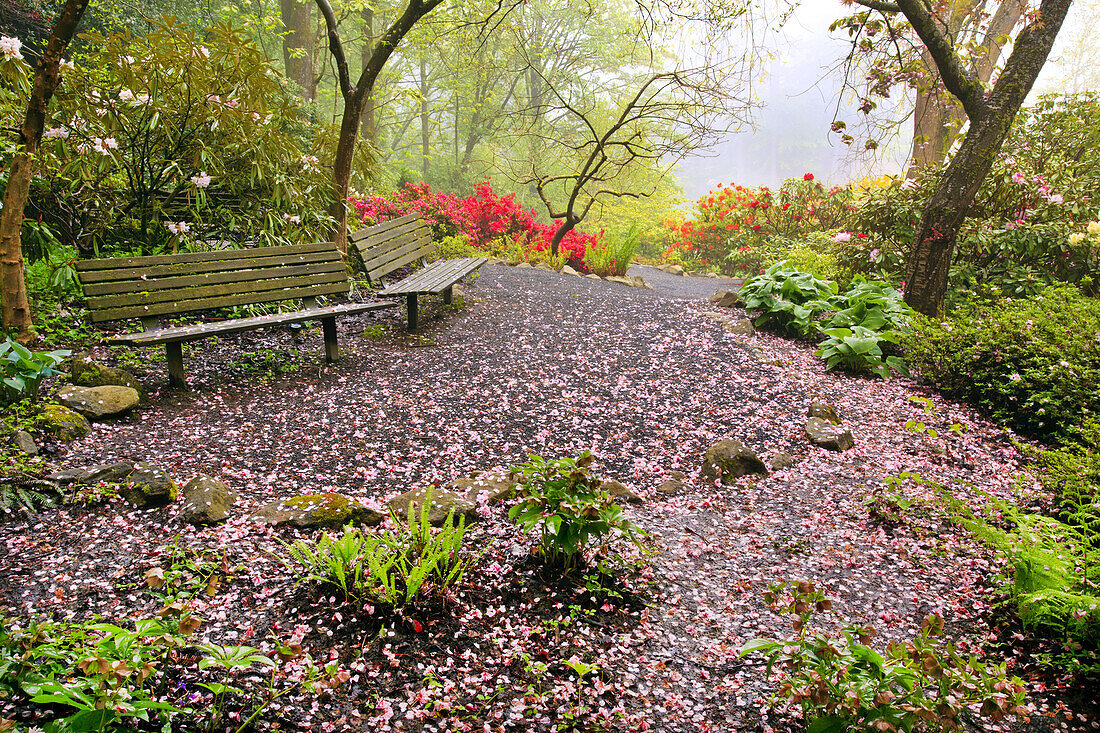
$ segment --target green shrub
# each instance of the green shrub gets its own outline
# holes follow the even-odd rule
[[[888,378],[894,370],[905,376],[910,376],[907,367],[902,359],[893,355],[884,355],[882,347],[884,343],[897,343],[897,335],[891,331],[876,331],[857,325],[849,327],[826,328],[821,332],[829,338],[820,343],[815,355],[825,360],[829,369],[839,367],[855,372],[869,371],[882,378]]]
[[[288,564],[302,581],[312,581],[335,587],[343,594],[345,601],[381,603],[397,607],[412,605],[431,593],[441,596],[451,587],[460,583],[465,572],[473,562],[461,555],[465,524],[461,517],[455,524],[453,514],[449,515],[440,529],[434,532],[428,520],[431,504],[430,498],[421,503],[419,515],[415,514],[415,506],[410,504],[407,521],[401,522],[395,517],[398,527],[395,531],[385,530],[379,533],[369,533],[347,526],[340,535],[322,534],[318,540],[300,540],[286,546],[289,554]]]
[[[1087,298],[1070,286],[1045,287],[1033,300],[1002,299],[966,302],[942,322],[921,318],[904,344],[910,363],[916,365],[924,378],[952,398],[969,401],[1019,432],[1065,440],[1075,438],[1085,420],[1095,416],[1096,405],[1100,405],[1100,301]]]
[[[584,266],[591,272],[604,277],[611,275],[621,276],[625,275],[640,245],[642,233],[642,228],[635,223],[623,234],[609,234],[601,241],[590,244],[586,247],[584,257]]]
[[[638,527],[624,517],[623,512],[608,493],[600,488],[602,480],[588,473],[594,459],[587,450],[577,458],[564,458],[552,461],[533,454],[526,463],[511,466],[511,470],[520,476],[519,483],[523,490],[524,499],[510,509],[509,516],[526,531],[539,531],[539,551],[547,564],[561,567],[568,571],[577,567],[592,544],[599,544],[602,551],[613,537],[623,536],[638,544],[640,532]]]
[[[774,584],[764,598],[777,613],[791,613],[797,636],[792,639],[756,639],[744,645],[739,654],[759,653],[767,659],[767,675],[779,685],[771,701],[775,708],[780,698],[800,708],[809,733],[839,733],[843,731],[870,731],[958,730],[961,722],[973,716],[969,706],[980,704],[978,716],[999,720],[1010,714],[1023,714],[1024,688],[1019,678],[1006,678],[1005,664],[986,664],[975,656],[963,657],[949,645],[937,645],[934,640],[943,632],[943,617],[936,615],[924,619],[919,637],[905,643],[890,642],[883,655],[869,645],[875,631],[871,627],[846,624],[837,635],[810,628],[813,615],[831,609],[831,603],[811,582]]]
[[[474,247],[469,238],[462,234],[445,237],[438,241],[438,249],[431,260],[448,259],[452,259],[464,257],[477,257],[484,256],[484,252]]]

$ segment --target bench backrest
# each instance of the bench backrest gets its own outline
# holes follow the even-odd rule
[[[349,242],[356,248],[369,280],[376,281],[395,270],[434,254],[439,246],[433,243],[431,228],[419,214],[410,214],[358,230],[349,235]]]
[[[226,307],[348,293],[350,287],[342,257],[332,242],[154,256],[82,260],[74,264],[84,290],[93,323],[141,317],[146,325],[157,316]]]

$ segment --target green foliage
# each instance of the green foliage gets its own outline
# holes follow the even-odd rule
[[[87,34],[90,51],[77,67],[65,71],[42,148],[43,161],[65,186],[40,185],[34,190],[32,203],[56,232],[71,231],[73,219],[82,221],[81,233],[67,236],[64,243],[92,247],[136,247],[143,253],[205,247],[207,241],[270,244],[313,241],[327,225],[328,175],[320,160],[328,156],[335,134],[331,126],[312,125],[300,117],[297,105],[263,52],[240,31],[225,25],[213,25],[201,37],[189,27],[167,18],[139,37],[120,30],[107,35]]]
[[[42,378],[60,373],[54,368],[72,353],[66,350],[57,350],[49,352],[33,352],[12,339],[7,337],[0,345],[0,376],[4,388],[0,392],[0,402],[9,403],[25,397],[36,398]]]
[[[907,366],[898,356],[885,352],[899,340],[898,332],[907,328],[912,311],[903,301],[900,292],[885,283],[857,278],[846,292],[840,294],[837,283],[822,280],[811,274],[791,269],[785,261],[770,267],[762,274],[745,281],[737,295],[747,309],[759,312],[755,325],[810,338],[819,335],[825,336],[815,354],[825,360],[829,368],[840,367],[853,371],[868,371],[885,379],[895,371],[908,376]]]
[[[1011,714],[1023,715],[1024,687],[1019,679],[1006,677],[1005,665],[984,663],[974,655],[963,657],[949,645],[938,646],[934,640],[943,632],[943,618],[934,614],[923,621],[919,637],[904,643],[890,642],[883,655],[869,644],[875,633],[873,628],[846,623],[837,634],[810,628],[814,614],[830,610],[832,603],[811,582],[774,583],[764,597],[775,612],[793,615],[794,639],[754,639],[741,648],[741,656],[756,652],[767,659],[767,674],[779,685],[771,700],[776,708],[780,699],[800,708],[809,733],[838,733],[842,731],[896,731],[955,730],[973,715],[970,706],[980,704],[979,716],[997,721]]]
[[[433,261],[439,259],[452,259],[464,257],[472,257],[483,256],[483,252],[475,247],[467,236],[461,234],[444,237],[437,242],[438,248],[436,255],[433,256]]]
[[[1056,640],[1059,650],[1048,655],[1046,661],[1061,673],[1088,675],[1100,674],[1100,552],[1095,523],[1071,524],[1052,517],[1022,512],[995,497],[987,496],[986,514],[978,515],[958,500],[948,500],[955,520],[1007,560],[1010,570],[1003,587],[1025,627]],[[1066,506],[1085,510],[1094,515],[1095,486],[1091,498],[1081,503],[1069,501]]]
[[[449,589],[461,583],[464,572],[477,561],[461,557],[462,545],[465,529],[464,519],[460,517],[456,525],[451,514],[437,532],[429,524],[430,499],[421,503],[418,516],[414,505],[410,504],[407,520],[403,523],[394,518],[398,525],[396,531],[384,530],[379,533],[369,533],[347,526],[340,535],[322,534],[318,540],[299,540],[286,546],[289,556],[287,562],[297,574],[300,582],[311,581],[335,587],[343,594],[345,601],[380,603],[397,607],[410,606],[429,596],[443,597]]]
[[[54,706],[62,713],[44,727],[47,732],[124,730],[134,727],[126,721],[158,721],[167,725],[168,713],[184,711],[165,699],[169,680],[164,665],[186,641],[178,619],[166,618],[136,620],[132,629],[108,623],[72,624],[33,622],[23,629],[5,620],[0,625],[0,693],[14,700]]]
[[[539,531],[539,551],[546,563],[570,571],[578,567],[592,544],[598,544],[597,552],[602,552],[612,538],[622,536],[638,544],[641,530],[625,517],[622,510],[607,492],[600,488],[602,481],[588,472],[594,458],[587,450],[575,458],[564,458],[551,461],[532,454],[528,461],[511,467],[511,471],[517,474],[524,498],[509,510],[509,516],[526,531]]]
[[[837,283],[821,280],[808,273],[799,272],[786,267],[784,263],[777,263],[761,274],[745,281],[738,292],[738,296],[746,309],[761,312],[755,321],[756,327],[764,327],[808,337],[816,334],[819,329],[818,319],[833,309],[831,301],[838,291]]]
[[[882,378],[889,378],[892,370],[909,377],[908,370],[903,360],[896,356],[884,355],[882,349],[882,343],[897,343],[897,336],[891,331],[877,332],[862,326],[853,325],[849,328],[827,328],[822,331],[828,338],[822,342],[814,353],[825,360],[828,368],[841,367],[853,372],[868,371]]]
[[[917,365],[923,377],[948,396],[970,402],[1021,433],[1071,440],[1100,404],[1100,301],[1082,296],[1074,287],[1058,286],[1043,289],[1033,299],[972,299],[963,303],[942,322],[921,318],[904,344],[910,363]]]
[[[604,237],[602,241],[598,241],[590,244],[586,247],[584,255],[584,265],[591,272],[604,277],[611,275],[621,276],[625,275],[639,247],[643,231],[639,225],[633,224],[623,235],[611,234]]]

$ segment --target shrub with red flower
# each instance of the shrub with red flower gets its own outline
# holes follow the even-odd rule
[[[811,233],[835,229],[843,223],[848,214],[853,194],[849,188],[836,186],[828,188],[816,181],[812,173],[806,173],[801,179],[793,178],[785,181],[777,192],[766,186],[753,188],[732,184],[726,186],[722,184],[696,202],[697,219],[675,224],[670,228],[676,240],[665,257],[698,258],[717,264],[728,274],[735,274],[754,269],[753,265],[769,241],[774,237],[796,238]]]
[[[522,207],[515,199],[515,194],[498,195],[487,180],[477,186],[474,195],[463,199],[440,192],[432,192],[426,184],[407,184],[390,199],[373,196],[350,200],[362,224],[371,224],[411,213],[419,213],[429,221],[437,238],[464,235],[474,247],[487,250],[490,244],[504,238],[520,245],[525,252],[546,252],[560,222],[547,225],[537,221],[535,210]],[[582,265],[586,247],[596,244],[598,237],[572,229],[559,244],[559,254],[564,254],[575,266]]]

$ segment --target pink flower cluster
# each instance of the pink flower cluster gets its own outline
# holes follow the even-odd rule
[[[494,191],[487,180],[477,186],[474,195],[461,199],[451,194],[432,192],[427,184],[408,183],[390,198],[371,196],[350,200],[362,224],[371,224],[412,213],[418,213],[430,222],[436,237],[465,235],[476,248],[488,248],[489,243],[502,237],[518,243],[526,249],[541,251],[548,249],[561,221],[548,225],[537,222],[535,210],[522,208],[512,193],[502,197]],[[568,233],[561,242],[559,251],[568,255],[571,261],[583,262],[586,247],[597,242],[596,236],[573,230]]]

